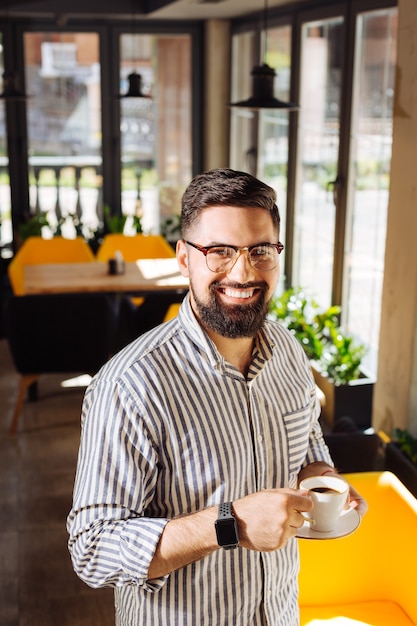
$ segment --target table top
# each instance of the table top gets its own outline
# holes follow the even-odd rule
[[[108,272],[108,264],[102,262],[45,264],[27,265],[24,269],[25,294],[77,293],[84,292],[106,292],[115,293],[119,292],[141,294],[158,291],[187,290],[189,283],[188,278],[183,277],[179,271],[176,258],[160,258],[156,259],[141,259],[134,262],[125,262],[125,273],[112,275]]]

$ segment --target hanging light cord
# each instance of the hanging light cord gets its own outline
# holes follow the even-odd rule
[[[263,21],[263,27],[262,27],[264,35],[263,46],[263,53],[261,61],[266,64],[267,47],[268,31],[268,5],[267,0],[264,0]]]

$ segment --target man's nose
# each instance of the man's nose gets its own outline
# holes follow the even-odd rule
[[[235,276],[246,277],[255,273],[255,269],[250,262],[250,258],[248,250],[239,250],[238,255],[234,264],[229,272],[229,275],[232,274]],[[247,282],[241,279],[239,282]]]

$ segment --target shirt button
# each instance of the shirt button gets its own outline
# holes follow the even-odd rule
[[[263,440],[263,436],[259,434],[257,438],[258,442],[260,442],[260,444]]]

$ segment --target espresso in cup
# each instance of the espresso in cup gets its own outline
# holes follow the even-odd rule
[[[308,491],[314,506],[313,510],[308,513],[309,522],[313,530],[320,532],[333,532],[336,528],[341,514],[348,500],[349,490],[349,486],[345,480],[336,476],[329,476],[325,475],[306,478],[300,484],[300,489]]]

